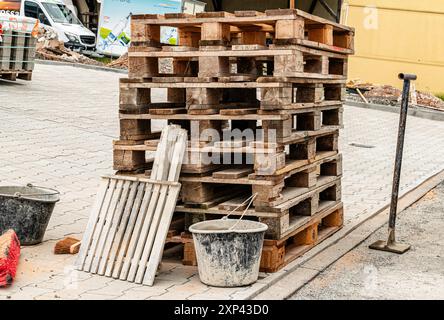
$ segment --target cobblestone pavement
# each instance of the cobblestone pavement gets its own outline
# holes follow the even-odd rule
[[[33,82],[0,82],[0,185],[19,185],[28,183],[55,188],[61,192],[61,201],[57,204],[46,233],[45,240],[41,245],[23,248],[16,281],[12,287],[0,290],[0,299],[203,299],[240,299],[269,284],[271,277],[263,274],[257,283],[249,287],[233,289],[210,288],[200,283],[196,269],[173,262],[164,262],[154,287],[146,287],[80,272],[73,270],[74,256],[53,256],[52,249],[55,241],[69,235],[81,237],[86,225],[89,212],[97,190],[100,175],[112,173],[112,140],[117,137],[118,125],[118,79],[121,74],[62,66],[41,65],[37,64]],[[390,192],[398,122],[398,115],[353,107],[345,107],[345,125],[340,141],[340,147],[344,155],[344,175],[342,187],[345,206],[346,224],[351,224],[388,203]],[[444,169],[444,140],[442,135],[444,123],[410,117],[408,121],[405,156],[401,186],[403,192],[413,188],[432,175]],[[162,99],[162,91],[157,98]]]

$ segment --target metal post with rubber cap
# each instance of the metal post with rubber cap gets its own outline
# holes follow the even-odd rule
[[[403,244],[396,241],[395,233],[396,223],[397,209],[401,171],[406,125],[410,93],[410,83],[418,78],[417,76],[412,74],[405,74],[401,73],[398,78],[404,81],[402,97],[400,118],[396,154],[391,202],[389,221],[389,234],[388,241],[380,240],[370,245],[370,249],[392,252],[393,253],[402,254],[408,251],[411,246],[407,244]]]

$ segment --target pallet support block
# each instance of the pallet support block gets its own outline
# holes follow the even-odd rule
[[[264,142],[272,142],[270,143],[276,142],[276,139],[280,139],[288,137],[291,135],[293,126],[293,118],[289,118],[284,120],[263,120],[262,125],[264,137]]]
[[[320,25],[316,26],[311,26],[308,30],[308,40],[321,43],[328,45],[334,45],[333,34],[333,26],[329,25]]]
[[[216,57],[209,56],[205,57],[199,57],[199,77],[221,77],[226,76],[230,74],[230,68],[229,59],[226,57]]]
[[[261,91],[262,100],[261,98],[261,109],[274,109],[284,105],[290,105],[293,101],[293,87],[285,87],[283,88],[263,88]]]
[[[276,55],[274,59],[274,76],[284,75],[287,73],[304,73],[304,58],[303,53],[298,51],[294,51],[292,55]]]
[[[257,174],[266,176],[267,175],[273,175],[279,170],[285,167],[285,159],[286,157],[285,152],[279,152],[277,153],[258,153],[254,154],[254,168]]]
[[[150,120],[136,119],[120,119],[120,140],[144,140],[152,138],[151,125]]]
[[[304,18],[295,18],[290,20],[277,20],[275,27],[275,39],[304,39]]]
[[[268,227],[265,236],[268,239],[279,239],[282,234],[289,229],[290,225],[290,216],[291,215],[287,214],[278,218],[259,218],[259,221],[267,225]]]
[[[219,105],[222,99],[222,92],[220,89],[208,88],[186,88],[186,100],[187,108],[190,108],[190,106],[197,106],[202,105],[203,107],[210,106]]]
[[[140,21],[133,16],[131,20],[131,39],[133,43],[142,43],[148,46],[159,46],[161,42],[160,43],[161,31],[161,27],[158,25],[151,25],[143,23],[143,21]]]
[[[218,42],[221,44],[230,42],[231,38],[230,25],[216,22],[206,22],[202,24],[201,43],[205,44],[205,42],[213,42],[217,43]]]
[[[159,76],[159,58],[141,57],[130,57],[128,63],[128,75],[130,79],[143,78],[149,78]],[[134,46],[129,48],[129,53],[134,52],[149,51],[153,50],[150,48],[143,48]]]
[[[123,150],[113,150],[113,169],[117,171],[130,171],[142,169],[147,167],[145,156],[145,152],[141,151]]]
[[[285,186],[284,181],[273,186],[269,186],[255,185],[252,186],[252,193],[257,195],[254,202],[254,206],[260,206],[265,205],[265,206],[269,203],[278,199],[281,197],[281,192]]]
[[[127,112],[129,113],[134,112],[143,111],[143,109],[147,108],[151,101],[151,89],[147,88],[131,88],[121,87],[119,94],[119,107],[121,112]]]

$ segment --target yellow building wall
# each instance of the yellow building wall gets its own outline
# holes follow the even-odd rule
[[[401,88],[401,83],[397,78],[397,74],[401,72],[418,74],[416,89],[437,93],[444,93],[444,0],[346,0],[343,10],[342,23],[356,28],[355,44],[356,54],[349,60],[349,79],[359,78],[366,81],[379,84],[389,84]]]

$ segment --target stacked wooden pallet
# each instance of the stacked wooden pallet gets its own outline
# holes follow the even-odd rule
[[[36,48],[36,38],[32,36],[30,30],[35,25],[35,20],[24,18],[14,22],[15,23],[10,22],[10,18],[7,19],[0,15],[0,77],[4,79],[14,81],[18,78],[24,80],[30,81],[32,77],[32,72],[34,68],[34,60]]]
[[[181,182],[182,186],[181,201],[176,208],[177,212],[186,214],[187,225],[205,219],[219,218],[238,207],[251,195],[256,195],[253,208],[247,211],[245,218],[259,220],[269,226],[262,259],[262,270],[274,272],[342,227],[341,183],[342,159],[338,151],[338,136],[341,129],[348,55],[353,53],[353,29],[313,16],[300,10],[270,10],[263,13],[253,11],[200,13],[194,16],[184,14],[148,15],[132,16],[132,45],[129,51],[129,78],[120,80],[120,140],[114,144],[114,168],[124,174],[133,174],[150,169],[151,153],[157,149],[158,133],[152,130],[152,120],[162,119],[185,128],[189,131],[188,160],[182,168]],[[165,46],[160,43],[160,30],[162,26],[178,27],[179,46]],[[167,89],[167,102],[158,102],[152,99],[153,89]],[[182,238],[188,253],[192,252],[188,235],[184,234]],[[179,241],[176,235],[171,241]],[[194,259],[185,259],[189,264]]]

